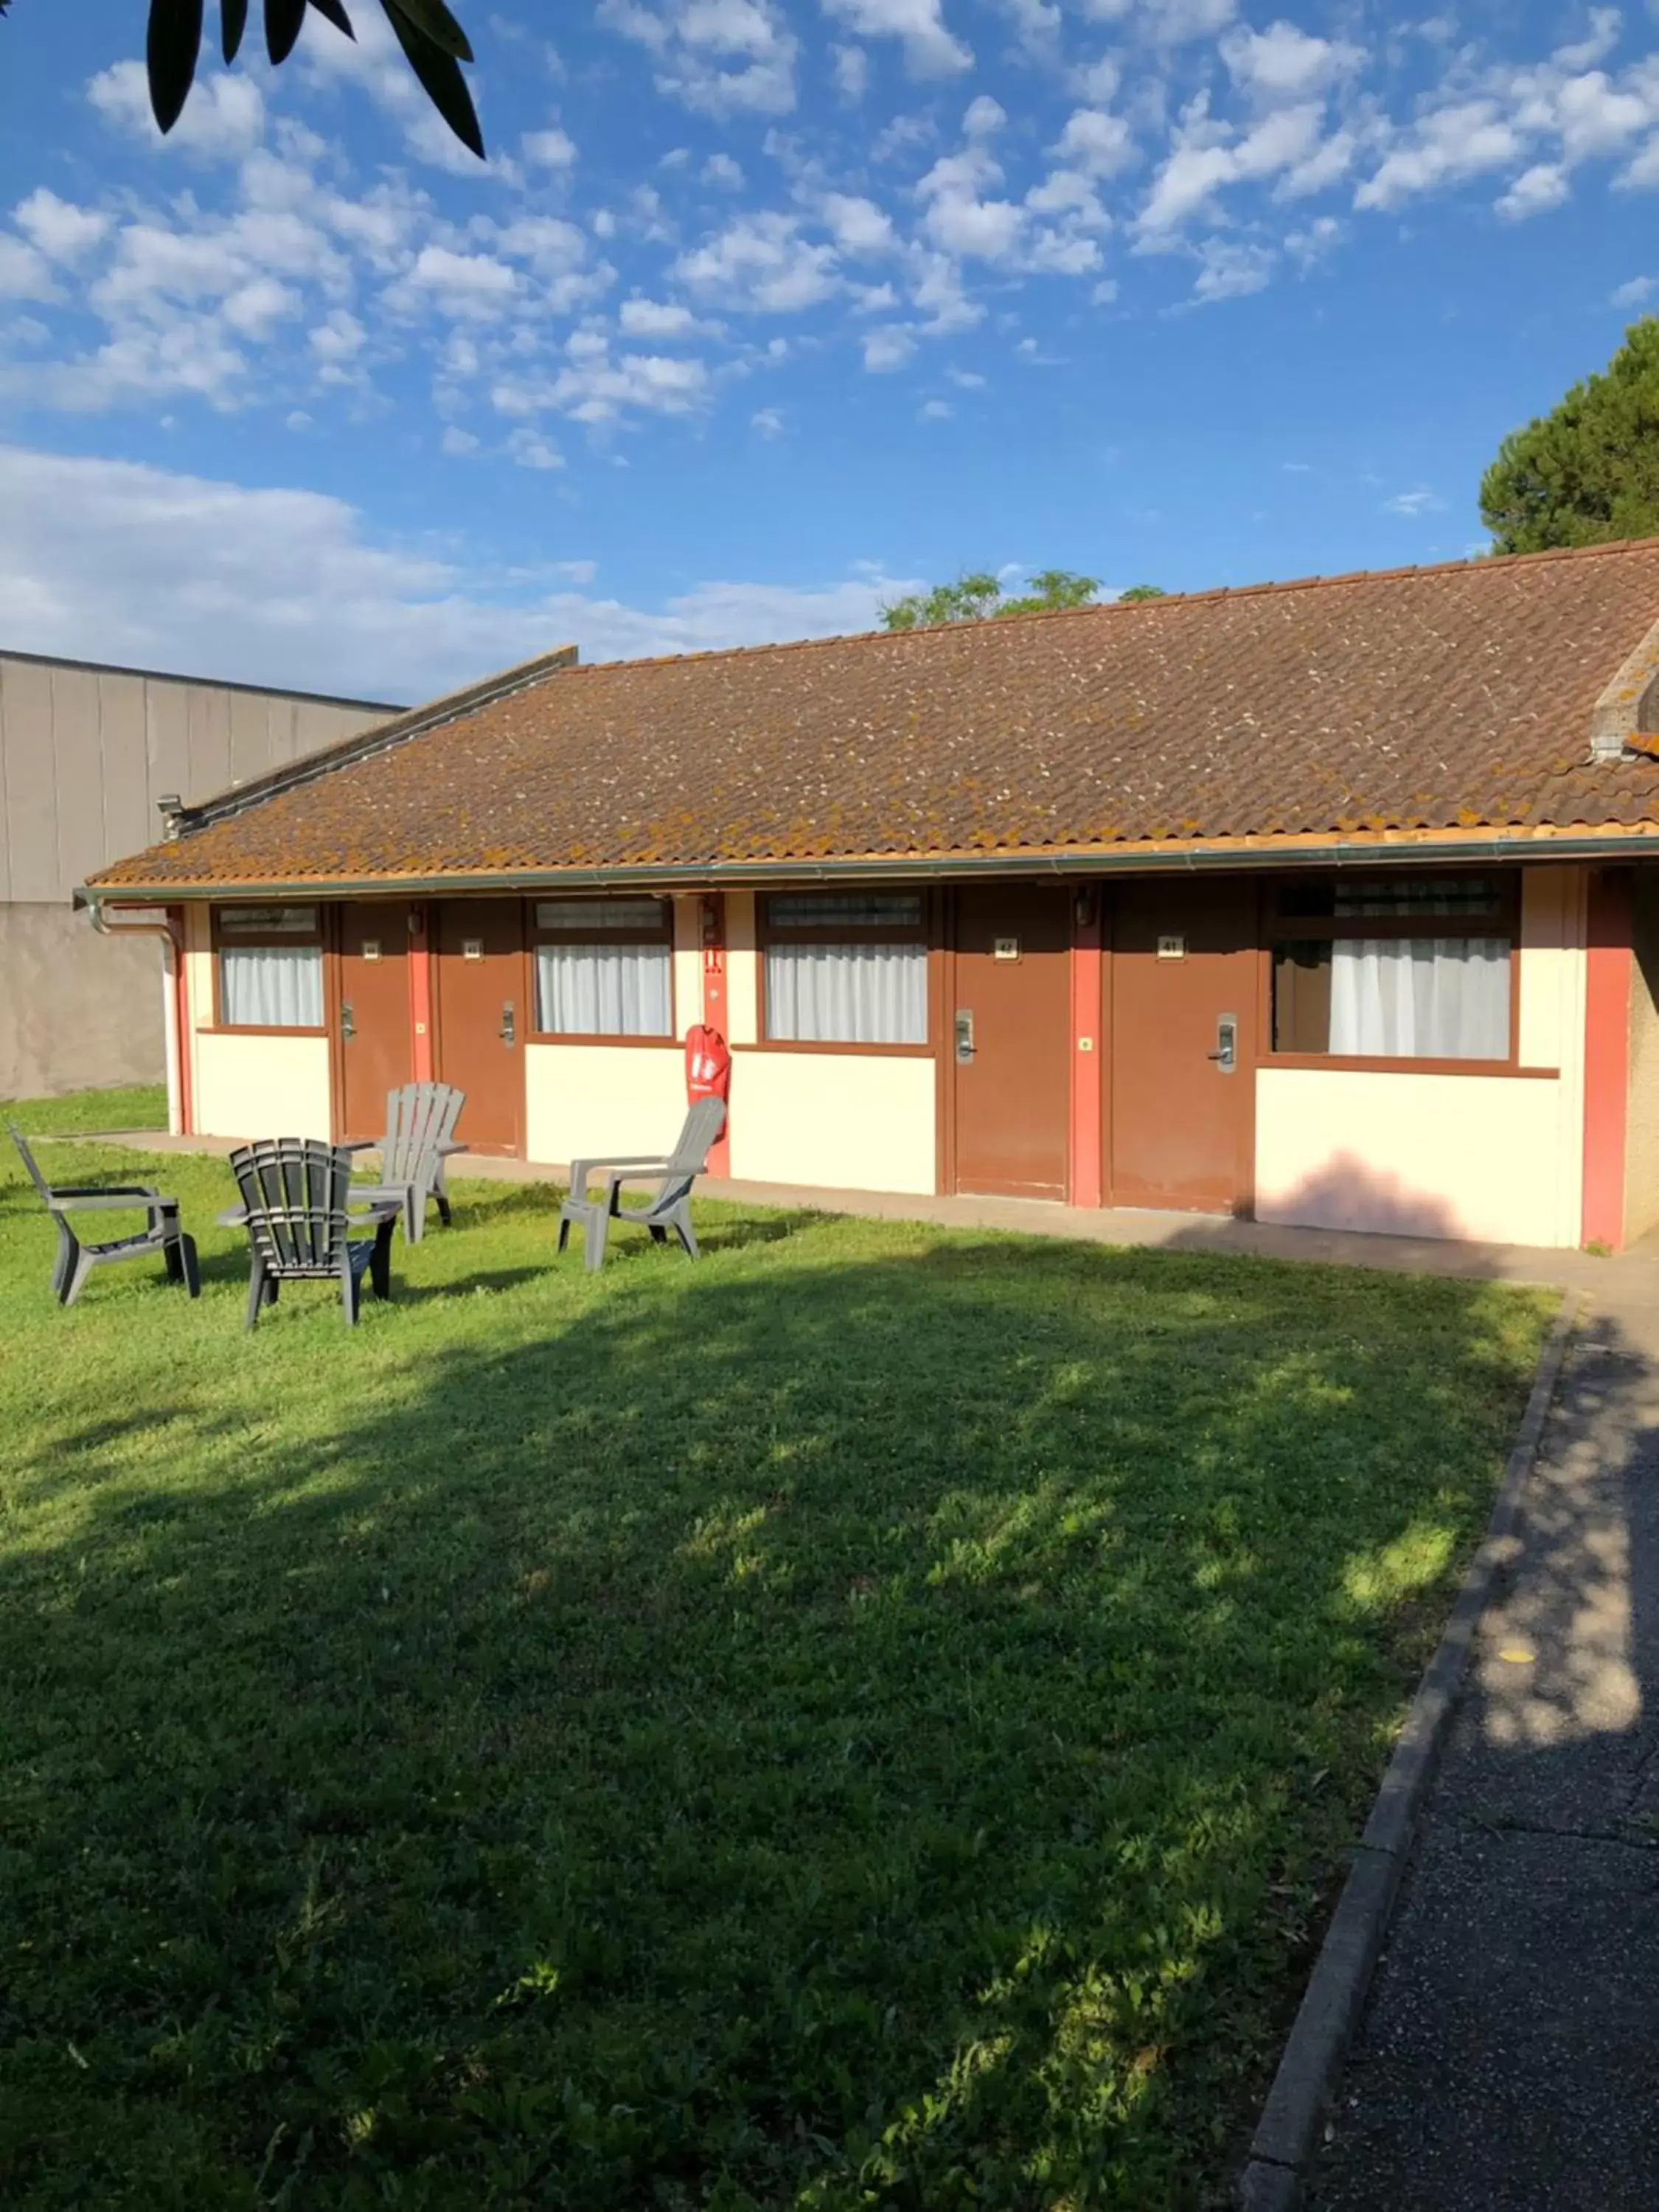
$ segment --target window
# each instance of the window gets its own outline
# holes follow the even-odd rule
[[[272,906],[218,908],[214,916],[217,956],[218,1021],[221,1026],[289,1030],[320,1030],[324,1025],[323,957],[318,908]]]
[[[922,898],[919,893],[814,894],[772,895],[763,902],[765,1031],[769,1041],[877,1045],[926,1045],[928,1038],[927,952]]]
[[[538,902],[534,908],[537,1026],[541,1033],[570,1036],[672,1036],[672,910],[665,900],[647,898],[572,899]]]
[[[1273,1040],[1275,1053],[1382,1059],[1508,1061],[1511,1052],[1511,967],[1515,921],[1515,889],[1508,878],[1427,877],[1305,881],[1279,886],[1273,945]]]

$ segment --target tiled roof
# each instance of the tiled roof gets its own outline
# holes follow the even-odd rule
[[[431,729],[269,796],[104,872],[100,887],[413,879],[574,870],[969,855],[1389,832],[1659,826],[1659,763],[1632,757],[1590,765],[1590,721],[1598,697],[1659,617],[1659,542],[1217,592],[959,626],[559,671]]]

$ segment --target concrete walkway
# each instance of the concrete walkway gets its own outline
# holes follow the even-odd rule
[[[1307,2204],[1323,2212],[1650,2212],[1659,2204],[1659,1270],[1650,1260],[1603,1276],[1583,1312],[1526,1501],[1522,1553],[1485,1621],[1463,1695]]]
[[[702,1178],[699,1195],[733,1203],[1039,1234],[1109,1244],[1249,1255],[1578,1289],[1593,1295],[1620,1295],[1619,1285],[1653,1281],[1659,1298],[1659,1236],[1610,1259],[1571,1250],[1289,1227],[1186,1212],[1084,1209],[1054,1203],[1000,1198],[933,1197]],[[94,1135],[63,1133],[56,1141],[120,1143],[143,1151],[226,1156],[240,1139],[173,1136],[165,1132],[112,1131]],[[566,1181],[563,1164],[463,1156],[450,1163],[451,1181],[469,1176],[513,1182]]]

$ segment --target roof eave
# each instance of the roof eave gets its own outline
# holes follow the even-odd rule
[[[1372,838],[1301,842],[1246,839],[1172,846],[1145,845],[1042,851],[1028,848],[994,853],[666,863],[388,875],[82,885],[74,893],[76,908],[246,899],[327,898],[604,890],[620,885],[640,889],[731,888],[787,882],[932,880],[1044,875],[1073,878],[1118,873],[1156,873],[1387,865],[1407,857],[1453,862],[1525,857],[1563,860],[1632,857],[1632,848],[1648,843],[1659,855],[1659,823],[1583,832],[1550,830],[1382,834]]]

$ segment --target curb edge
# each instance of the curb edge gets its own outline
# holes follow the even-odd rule
[[[1475,1635],[1500,1575],[1517,1555],[1522,1497],[1534,1465],[1580,1304],[1579,1292],[1567,1291],[1541,1350],[1528,1399],[1481,1544],[1468,1568],[1435,1653],[1419,1683],[1287,2038],[1233,2196],[1238,2212],[1292,2212],[1300,2201],[1304,2175],[1365,2002],[1422,1811],[1455,1706]]]

